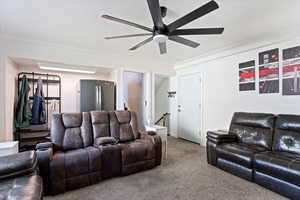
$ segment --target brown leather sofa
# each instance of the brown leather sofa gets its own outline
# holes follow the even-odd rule
[[[160,164],[161,160],[161,138],[152,132],[141,132],[137,130],[137,121],[135,112],[125,111],[106,112],[104,111],[96,111],[89,113],[76,113],[54,114],[52,119],[51,130],[51,143],[42,143],[37,145],[37,152],[41,174],[43,178],[46,194],[56,194],[81,187],[96,183],[103,179],[121,175],[125,175],[152,168]]]

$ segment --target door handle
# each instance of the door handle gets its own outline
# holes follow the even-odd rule
[[[178,109],[178,112],[181,112],[181,109]]]

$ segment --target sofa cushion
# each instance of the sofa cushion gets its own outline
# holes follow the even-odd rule
[[[237,112],[239,113],[235,113],[232,119],[229,133],[237,135],[239,142],[252,145],[258,145],[266,148],[271,149],[272,145],[273,132],[274,128],[275,117],[273,114],[253,113],[245,113]]]
[[[126,142],[133,141],[136,139],[140,137],[139,133],[137,129],[137,122],[136,115],[134,112],[126,111],[116,111],[114,112],[110,112],[110,124],[111,136],[115,137],[118,141],[122,142]]]
[[[125,143],[121,143],[122,164],[125,165],[126,165],[139,162],[148,160],[156,158],[155,157],[155,148],[153,142],[146,140],[137,139],[136,141]]]
[[[94,144],[95,147],[98,147],[102,145],[112,145],[117,144],[117,140],[113,137],[98,137],[100,138],[96,138]]]
[[[68,113],[64,114],[54,114],[52,118],[51,133],[51,139],[53,144],[56,149],[61,150],[69,150],[82,148],[90,146],[93,144],[93,135],[92,131],[91,118],[89,113]]]
[[[108,112],[104,111],[92,111],[91,114],[91,118],[93,129],[93,133],[94,139],[100,137],[108,137],[110,136],[109,123],[109,116]]]
[[[85,175],[89,173],[96,172],[101,170],[101,157],[100,150],[96,148],[92,147],[87,147],[87,148],[72,150],[64,152],[57,152],[53,155],[50,168],[51,170],[51,177],[52,181],[60,181],[66,178],[70,178],[78,176]]]
[[[273,150],[280,151],[295,153],[299,154],[300,156],[300,116],[292,115],[279,115],[276,122],[275,132],[274,137],[273,146]]]
[[[218,159],[219,157],[244,166],[250,168],[254,167],[253,166],[253,162],[254,154],[260,152],[266,151],[267,149],[263,147],[254,145],[250,145],[241,143],[226,143],[228,144],[224,144],[217,146],[216,151],[217,151],[217,155]]]
[[[260,153],[255,155],[254,162],[254,166],[255,170],[269,175],[286,181],[294,184],[300,186],[300,156],[296,154],[285,152],[279,152],[273,151],[275,152],[266,152]]]

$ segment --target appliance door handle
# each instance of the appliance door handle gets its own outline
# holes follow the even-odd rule
[[[95,90],[97,90],[95,92],[96,96],[95,94],[96,98],[96,104],[95,107],[97,111],[98,108],[98,100],[99,102],[98,97],[99,99],[98,90],[98,86],[95,86]]]
[[[100,84],[98,87],[98,100],[99,110],[102,110],[102,88]]]
[[[95,87],[96,91],[96,103],[95,108],[96,110],[100,110],[101,109],[99,95],[99,86],[98,85]]]

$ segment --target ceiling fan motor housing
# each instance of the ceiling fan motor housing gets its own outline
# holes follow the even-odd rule
[[[159,28],[154,26],[153,31],[154,36],[157,35],[161,34],[165,35],[169,35],[169,30],[167,26],[167,24],[166,26],[165,23],[163,28]]]

